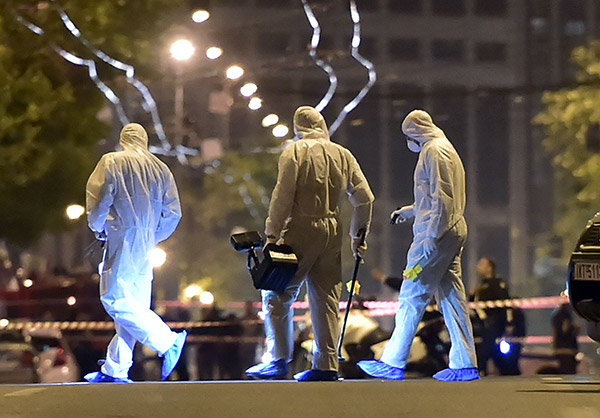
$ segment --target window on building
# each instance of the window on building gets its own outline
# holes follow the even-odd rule
[[[465,0],[432,0],[432,8],[433,14],[437,15],[454,16],[462,16],[466,14]]]
[[[551,66],[552,57],[552,53],[550,33],[551,11],[546,0],[532,0],[528,3],[529,21],[529,31],[527,52],[530,65],[528,66],[529,78],[534,85],[544,85],[551,82],[552,72],[548,70]]]
[[[257,37],[256,51],[262,56],[276,57],[287,54],[292,47],[290,35],[284,32],[262,32]]]
[[[320,38],[319,44],[318,48],[321,50],[333,50],[335,47],[335,39],[333,36],[329,35],[324,35],[322,34]],[[310,45],[310,41],[309,39],[309,43]]]
[[[485,42],[476,44],[475,55],[477,62],[502,62],[506,61],[506,57],[507,51],[505,43],[491,42]]]
[[[391,61],[416,60],[420,58],[420,44],[418,39],[407,39],[399,38],[389,40],[388,45],[388,50]]]
[[[247,6],[247,1],[245,0],[219,0],[217,4],[213,4],[213,6],[220,7],[243,7]]]
[[[396,13],[415,14],[421,14],[423,11],[423,0],[393,0],[388,3],[388,7],[389,11]]]
[[[509,104],[505,94],[486,93],[477,99],[476,120],[476,130],[477,150],[478,156],[493,156],[493,158],[478,158],[477,165],[477,170],[480,174],[477,185],[477,200],[482,205],[507,205],[509,200],[509,134],[508,130],[509,124]]]
[[[465,56],[465,51],[464,42],[461,40],[434,40],[432,43],[432,56],[435,60],[439,61],[443,61],[456,62],[464,60]]]
[[[482,16],[497,17],[502,17],[506,16],[508,11],[508,7],[507,0],[476,0],[475,5],[474,11],[476,15]]]
[[[492,259],[495,263],[497,267],[497,275],[504,278],[509,281],[508,271],[510,264],[510,230],[508,226],[503,226],[481,225],[478,227],[479,235],[477,254],[483,255]],[[479,283],[471,283],[476,286]]]
[[[586,38],[587,28],[585,23],[586,19],[586,2],[582,0],[561,0],[560,15],[562,31],[564,35],[561,44],[561,55],[562,73],[564,78],[573,82],[576,78],[576,72],[575,67],[570,61],[570,57],[573,49],[586,43]]]
[[[577,20],[584,21],[586,17],[586,0],[561,0],[561,4],[560,11],[561,17],[566,21],[573,20]]]
[[[432,91],[432,100],[431,113],[434,123],[443,130],[456,149],[465,164],[468,158],[467,127],[467,93],[464,87],[457,85],[434,85]]]
[[[359,12],[373,12],[379,10],[379,5],[378,0],[357,0],[356,3]]]
[[[257,7],[268,8],[286,8],[291,6],[291,1],[289,0],[260,0],[256,2]]]
[[[359,46],[359,53],[364,56],[368,58],[375,58],[377,51],[377,40],[372,37],[364,36],[361,38],[361,42]]]

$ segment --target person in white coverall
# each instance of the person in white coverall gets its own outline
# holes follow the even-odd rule
[[[291,246],[298,258],[299,264],[297,272],[284,293],[262,291],[263,307],[268,350],[273,360],[269,363],[252,366],[246,372],[250,377],[266,379],[286,377],[293,352],[293,317],[292,304],[296,299],[302,285],[306,280],[315,344],[312,369],[297,374],[293,377],[299,381],[338,380],[338,359],[336,350],[339,333],[338,313],[342,287],[341,262],[342,226],[339,217],[342,197],[345,193],[354,209],[350,225],[353,255],[362,254],[366,249],[366,244],[361,245],[360,235],[368,233],[374,197],[357,161],[350,151],[338,144],[331,142],[325,120],[317,110],[307,105],[297,109],[294,115],[294,130],[298,140],[287,146],[280,156],[278,179],[272,195],[265,231],[269,242],[279,242]]]
[[[100,297],[105,310],[114,319],[116,333],[109,344],[106,357],[100,371],[87,374],[84,379],[94,383],[108,382],[131,383],[128,372],[133,362],[134,343],[139,342],[158,352],[163,358],[162,377],[164,381],[169,376],[179,359],[186,337],[186,332],[176,333],[155,313],[150,309],[153,272],[149,255],[158,243],[168,238],[175,230],[181,217],[181,211],[177,188],[172,174],[165,164],[148,151],[148,136],[142,125],[131,123],[123,128],[120,135],[121,151],[104,154],[88,179],[86,190],[86,203],[89,227],[105,244],[100,284]]]
[[[399,298],[400,305],[395,320],[396,324],[391,338],[379,361],[362,361],[358,363],[359,367],[371,376],[402,381],[412,342],[423,314],[433,296],[442,314],[451,338],[451,347],[449,355],[449,368],[436,373],[433,377],[443,381],[457,381],[479,379],[471,322],[468,315],[464,285],[462,281],[461,258],[463,248],[467,235],[467,226],[464,215],[466,201],[465,184],[465,172],[460,157],[442,130],[434,124],[430,115],[422,110],[415,110],[407,115],[402,125],[402,131],[407,137],[407,147],[420,155],[414,173],[414,203],[392,213],[392,220],[397,223],[413,219],[413,240],[407,255],[407,263]]]

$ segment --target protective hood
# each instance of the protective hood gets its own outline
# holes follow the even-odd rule
[[[326,123],[321,113],[314,108],[309,106],[301,106],[295,111],[294,118],[294,133],[301,139],[317,139],[330,140]]]
[[[120,137],[120,144],[123,149],[139,149],[148,150],[148,137],[147,133],[144,128],[140,124],[134,123],[129,123],[121,130]]]
[[[402,124],[402,130],[405,135],[417,141],[422,145],[428,141],[435,138],[445,138],[444,132],[434,124],[430,115],[426,111],[420,110],[414,110],[407,115]]]

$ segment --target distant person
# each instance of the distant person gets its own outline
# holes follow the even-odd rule
[[[301,106],[294,113],[294,131],[298,140],[287,146],[280,155],[278,179],[272,195],[265,231],[269,243],[281,241],[290,246],[298,257],[298,271],[284,292],[262,291],[268,352],[272,355],[272,362],[251,367],[245,372],[251,377],[264,379],[285,377],[288,372],[288,366],[293,354],[293,321],[292,304],[296,299],[302,285],[306,281],[315,343],[312,369],[296,374],[294,378],[299,381],[332,381],[338,379],[338,365],[337,346],[339,334],[338,312],[342,288],[341,258],[342,250],[342,226],[340,220],[340,205],[345,194],[354,208],[350,224],[351,248],[355,257],[366,252],[366,243],[361,242],[361,235],[368,233],[374,197],[367,181],[356,159],[349,150],[331,141],[324,117],[315,109],[308,106]]]
[[[449,367],[432,376],[439,381],[463,381],[479,379],[472,328],[467,309],[465,291],[462,276],[461,256],[467,235],[467,226],[464,216],[466,202],[465,173],[460,157],[441,129],[435,125],[430,115],[422,110],[414,110],[407,115],[402,124],[402,130],[406,137],[407,148],[420,155],[414,173],[414,203],[403,207],[392,213],[392,222],[402,222],[413,219],[413,240],[407,255],[407,262],[399,298],[400,304],[396,316],[396,326],[380,360],[361,361],[357,364],[366,373],[374,377],[396,380],[403,380],[412,342],[427,306],[434,297],[442,314],[451,339],[449,358]]]
[[[480,373],[484,375],[488,375],[488,363],[491,358],[497,369],[501,369],[502,354],[497,341],[504,336],[507,324],[507,308],[496,307],[492,308],[477,308],[475,311],[481,324],[481,329],[480,334],[481,342],[476,345],[477,354]],[[477,302],[501,300],[509,299],[508,284],[501,278],[497,277],[495,264],[493,260],[487,257],[482,257],[477,264],[477,271],[480,281],[473,293],[473,300]]]
[[[538,374],[576,374],[578,361],[577,356],[579,350],[577,338],[580,330],[579,326],[575,323],[573,315],[573,309],[570,302],[566,301],[553,311],[551,318],[553,333],[552,339],[553,353],[558,362],[558,366],[546,366],[537,371]]]
[[[86,202],[89,227],[105,244],[100,285],[100,297],[105,310],[114,320],[116,333],[108,347],[106,358],[102,363],[101,370],[84,376],[86,380],[93,383],[113,382],[122,383],[132,383],[128,376],[128,372],[133,362],[133,351],[135,344],[139,342],[158,352],[163,357],[162,379],[166,380],[172,372],[179,360],[187,335],[185,331],[174,333],[163,320],[150,309],[153,272],[149,256],[159,242],[166,240],[174,231],[181,217],[181,211],[177,188],[172,174],[165,164],[148,151],[148,135],[140,124],[130,123],[123,128],[120,135],[121,151],[107,153],[102,157],[88,180],[86,192],[87,198]]]

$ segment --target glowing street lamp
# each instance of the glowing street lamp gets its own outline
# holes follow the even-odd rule
[[[190,284],[185,288],[183,292],[185,299],[190,300],[202,294],[203,290],[199,285],[195,284]]]
[[[81,205],[77,204],[70,204],[66,209],[66,215],[68,219],[72,220],[76,220],[80,218],[85,212],[85,208]]]
[[[206,57],[212,60],[214,60],[218,58],[223,54],[223,50],[219,47],[213,46],[214,47],[209,47],[206,51]]]
[[[199,299],[200,303],[204,304],[205,305],[210,305],[214,303],[214,296],[211,292],[207,291],[203,291],[200,295]]]
[[[258,88],[256,84],[251,82],[249,82],[245,84],[240,88],[240,93],[245,97],[249,97],[253,95],[256,92]]]
[[[254,98],[251,98],[248,104],[248,107],[252,110],[257,110],[261,108],[262,106],[262,101],[261,99],[257,97],[252,97]]]
[[[234,65],[229,67],[226,71],[226,77],[231,80],[236,80],[242,77],[244,73],[244,69],[238,65]]]
[[[189,59],[194,55],[195,49],[193,45],[189,40],[185,39],[181,39],[174,42],[171,46],[170,51],[171,55],[175,60],[180,61],[185,61]]]
[[[266,128],[274,125],[279,121],[279,119],[278,115],[274,114],[268,114],[270,115],[266,115],[262,120],[262,126]]]
[[[272,129],[272,133],[275,137],[279,138],[283,138],[284,137],[288,134],[289,130],[287,126],[282,124],[278,124]]]
[[[166,261],[167,256],[165,251],[159,248],[155,248],[150,252],[149,257],[150,261],[153,267],[156,268],[162,266]]]
[[[192,20],[196,23],[202,23],[209,19],[210,18],[210,14],[207,10],[201,9],[197,9],[192,15]]]

